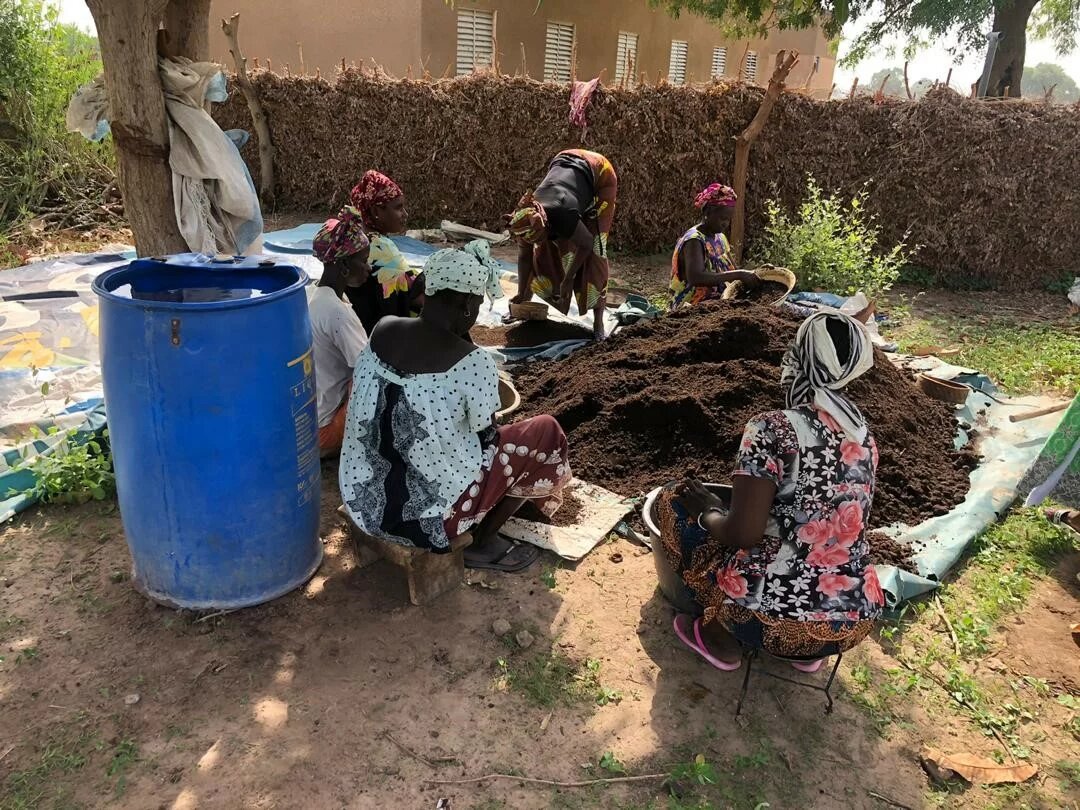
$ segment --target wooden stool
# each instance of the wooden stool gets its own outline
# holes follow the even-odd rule
[[[459,586],[464,578],[464,549],[472,543],[472,535],[467,533],[450,540],[450,553],[437,554],[424,549],[406,546],[373,536],[361,530],[342,508],[338,510],[348,519],[351,536],[359,554],[361,547],[369,549],[383,559],[403,569],[406,573],[411,604],[419,606],[429,604],[443,594]]]

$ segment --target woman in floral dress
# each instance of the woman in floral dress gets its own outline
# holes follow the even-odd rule
[[[850,649],[869,633],[885,602],[874,566],[869,562],[866,529],[873,500],[878,451],[861,412],[839,391],[874,365],[869,333],[858,322],[844,315],[821,313],[805,319],[781,367],[788,408],[759,415],[748,423],[736,460],[730,509],[695,480],[666,489],[660,500],[659,515],[664,551],[703,607],[703,617],[676,615],[674,629],[680,640],[719,669],[734,670],[741,664],[741,645],[793,660],[796,669],[815,672],[826,657]]]
[[[535,547],[516,545],[498,532],[506,521],[529,499],[546,515],[554,515],[561,503],[561,492],[571,477],[566,436],[554,418],[545,414],[497,428],[493,417],[500,404],[497,367],[492,354],[474,345],[468,337],[485,296],[501,298],[499,263],[491,257],[488,242],[476,241],[461,250],[441,249],[425,263],[426,304],[419,318],[387,317],[380,321],[356,364],[339,470],[339,487],[348,515],[361,530],[389,541],[442,553],[451,551],[451,540],[469,532],[474,540],[464,553],[467,567],[516,572],[530,565],[538,557]]]

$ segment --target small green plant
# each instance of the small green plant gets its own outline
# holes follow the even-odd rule
[[[758,251],[758,259],[789,268],[796,276],[802,289],[819,289],[845,296],[861,291],[871,300],[888,290],[899,276],[901,268],[907,264],[912,252],[903,240],[884,253],[878,251],[879,229],[865,207],[867,194],[864,190],[845,203],[837,194],[827,195],[812,177],[808,177],[806,197],[793,218],[776,199],[767,203],[765,234]]]
[[[610,773],[618,775],[622,775],[627,773],[626,767],[611,751],[607,751],[601,757],[598,764],[600,768]]]
[[[1064,781],[1069,788],[1073,788],[1080,787],[1080,762],[1076,761],[1061,760],[1055,763],[1055,768],[1062,776]]]
[[[94,438],[84,441],[76,441],[76,431],[71,431],[59,441],[50,453],[38,455],[27,463],[27,468],[35,475],[35,483],[28,493],[32,497],[46,503],[85,503],[91,500],[103,500],[115,494],[115,477],[108,445],[108,431],[105,430],[101,439]]]
[[[702,754],[698,754],[691,762],[677,764],[671,771],[670,778],[674,781],[692,781],[702,786],[716,784],[718,780],[718,775],[715,768],[710,764]]]
[[[126,789],[127,773],[131,766],[138,761],[138,748],[136,743],[128,738],[118,743],[107,769],[107,776],[112,777],[117,777],[115,788],[115,794],[118,798],[122,796]]]
[[[30,646],[21,650],[16,658],[16,663],[28,663],[37,659],[39,655],[38,647]]]
[[[556,573],[554,568],[545,568],[540,577],[542,583],[549,589],[555,589],[557,585]]]
[[[530,702],[545,708],[586,702],[601,706],[619,702],[623,697],[621,693],[604,686],[599,680],[600,662],[591,658],[583,664],[577,662],[558,652],[551,651],[545,654],[535,654],[530,656],[502,658],[496,662],[497,672],[495,679],[496,688],[514,691],[524,695]]]

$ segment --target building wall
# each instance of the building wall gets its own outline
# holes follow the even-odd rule
[[[725,38],[717,27],[689,13],[677,19],[649,7],[647,0],[544,0],[534,15],[535,0],[457,0],[453,9],[440,0],[213,0],[210,19],[216,21],[237,11],[241,14],[240,43],[248,58],[270,59],[279,73],[287,63],[292,73],[301,72],[300,45],[307,74],[318,68],[330,79],[342,61],[370,65],[372,58],[394,76],[404,76],[411,66],[416,76],[425,68],[435,76],[456,74],[457,12],[461,9],[483,9],[497,12],[496,35],[501,70],[513,74],[521,69],[523,47],[530,76],[543,78],[547,21],[567,22],[575,24],[578,76],[591,78],[606,69],[606,84],[615,82],[618,34],[621,30],[639,34],[636,75],[647,74],[651,82],[668,75],[671,40],[687,41],[687,81],[709,80],[714,47],[727,47],[727,76],[736,77],[747,46],[747,42]],[[817,55],[822,62],[810,85],[822,96],[830,90],[835,63],[821,30],[778,32],[765,41],[750,42],[749,49],[758,52],[758,83],[766,83],[779,50],[795,48],[803,55],[787,83],[792,87],[803,87]],[[229,65],[227,45],[219,25],[211,25],[211,58]]]
[[[228,47],[218,21],[236,12],[241,13],[239,43],[248,59],[259,58],[262,65],[271,58],[275,71],[281,72],[287,63],[292,73],[300,74],[300,43],[303,49],[303,61],[306,72],[312,75],[318,67],[325,77],[332,79],[343,58],[350,63],[369,63],[372,58],[392,73],[403,76],[408,64],[420,64],[420,0],[213,0],[210,13],[211,26],[210,57],[216,61],[230,66]]]
[[[778,32],[765,41],[735,41],[723,36],[719,28],[694,15],[686,14],[675,20],[661,10],[650,9],[647,0],[544,0],[536,14],[531,13],[535,5],[531,0],[458,0],[453,10],[442,0],[422,0],[422,49],[428,70],[435,75],[456,73],[456,14],[459,9],[482,9],[497,12],[496,31],[500,68],[508,74],[521,70],[523,46],[529,74],[542,79],[547,22],[552,21],[575,23],[576,31],[578,76],[591,78],[606,69],[606,83],[614,83],[619,31],[638,33],[638,57],[635,73],[646,73],[650,81],[667,77],[672,39],[688,42],[687,81],[709,80],[714,47],[727,47],[727,76],[736,77],[746,49],[758,52],[758,83],[767,82],[779,50],[795,48],[803,55],[789,79],[789,86],[802,88],[818,55],[821,63],[809,86],[826,92],[831,87],[835,61],[829,54],[828,43],[820,30]]]

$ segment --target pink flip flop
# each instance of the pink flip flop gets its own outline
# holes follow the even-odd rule
[[[680,626],[680,618],[692,618],[687,614],[676,614],[673,623],[673,628],[676,635],[686,646],[701,656],[711,665],[719,670],[728,672],[738,670],[741,665],[741,659],[734,663],[725,662],[712,655],[708,650],[702,637],[700,628],[701,618],[693,619],[694,640],[689,637]]]
[[[809,662],[800,662],[792,661],[790,662],[793,668],[802,672],[810,674],[815,673],[821,669],[826,659],[824,658]]]

